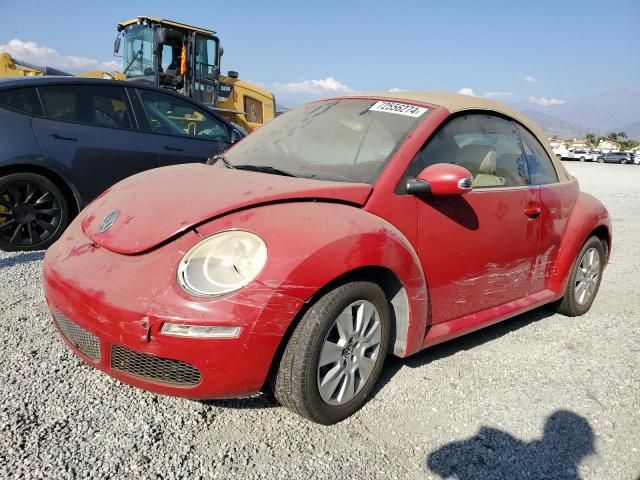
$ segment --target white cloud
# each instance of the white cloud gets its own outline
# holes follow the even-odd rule
[[[409,90],[401,88],[395,87],[390,89],[389,88],[388,92],[394,93],[401,92],[405,92]]]
[[[121,64],[117,61],[113,60],[102,62],[95,59],[79,56],[61,55],[57,50],[29,41],[25,41],[18,39],[12,39],[6,44],[0,45],[0,51],[8,53],[14,58],[41,66],[47,66],[69,71],[104,70],[110,71],[121,69]]]
[[[475,96],[474,90],[468,87],[463,87],[465,88],[460,89],[457,93],[464,95]]]
[[[537,83],[537,79],[534,77],[530,75],[526,75],[525,77],[525,81],[529,83]]]
[[[354,92],[351,88],[330,76],[323,79],[313,80],[307,80],[298,82],[280,83],[277,82],[273,84],[273,89],[280,92],[290,94],[319,95],[327,95]]]
[[[511,92],[503,91],[496,91],[494,92],[487,92],[484,96],[488,98],[499,97],[512,97],[515,95]]]
[[[555,98],[550,98],[529,96],[526,100],[532,103],[542,106],[558,105],[566,103],[564,100],[560,100]]]

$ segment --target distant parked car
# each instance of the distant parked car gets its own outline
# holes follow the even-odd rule
[[[634,163],[634,158],[632,154],[627,152],[611,152],[604,155],[600,161],[600,163],[613,163],[626,164],[630,164]]]
[[[201,162],[226,148],[244,135],[227,121],[201,104],[163,89],[128,82],[72,77],[43,77],[0,80],[0,250],[32,250],[46,248],[60,236],[71,219],[89,202],[116,182],[141,171],[161,166],[184,163]]]
[[[582,149],[576,149],[569,153],[569,158],[574,159],[581,161],[595,161],[596,157],[590,150]]]

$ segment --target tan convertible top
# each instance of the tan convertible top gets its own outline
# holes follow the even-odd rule
[[[567,181],[572,179],[563,166],[560,159],[556,157],[549,144],[547,137],[539,126],[519,112],[512,109],[500,102],[474,96],[442,92],[416,91],[406,91],[402,92],[373,92],[353,94],[348,97],[384,98],[391,100],[406,100],[441,106],[453,113],[469,110],[483,110],[495,112],[511,117],[523,125],[535,135],[544,147],[553,162],[561,182]]]

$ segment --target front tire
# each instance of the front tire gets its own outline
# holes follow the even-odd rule
[[[68,204],[63,194],[57,186],[46,177],[32,173],[13,173],[0,178],[0,249],[6,251],[28,251],[45,249],[57,240],[63,233],[69,221],[69,213]]]
[[[590,309],[599,289],[606,256],[602,241],[598,238],[592,235],[587,241],[582,248],[575,261],[571,271],[569,280],[563,297],[557,305],[557,311],[562,314],[572,317],[583,315]]]
[[[388,351],[390,332],[390,315],[388,301],[382,289],[376,284],[364,281],[357,281],[341,285],[322,296],[305,314],[295,329],[285,349],[277,369],[273,392],[280,403],[296,413],[314,422],[327,425],[336,423],[350,416],[364,405],[378,378]]]

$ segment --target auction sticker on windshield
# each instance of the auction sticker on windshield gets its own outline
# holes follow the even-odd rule
[[[391,113],[414,117],[419,117],[429,110],[428,108],[407,104],[395,102],[379,101],[368,109],[371,111]]]

